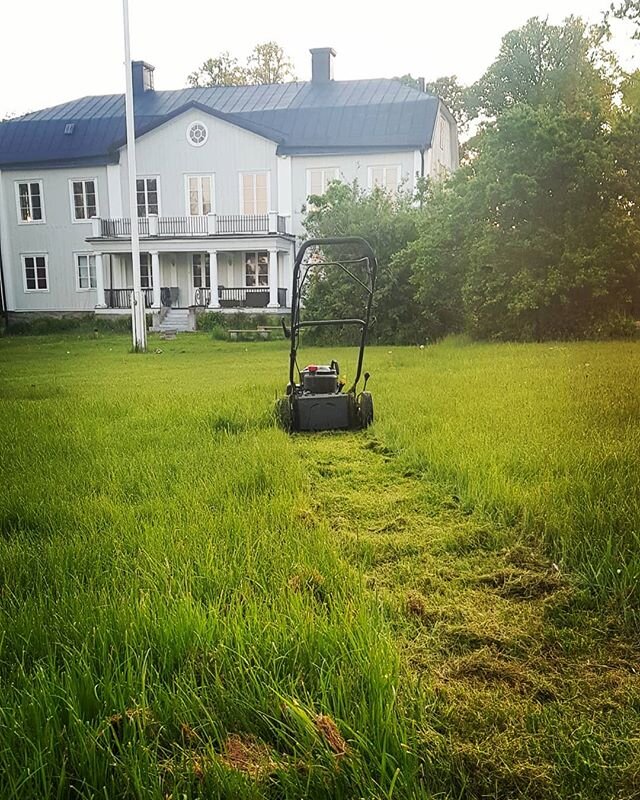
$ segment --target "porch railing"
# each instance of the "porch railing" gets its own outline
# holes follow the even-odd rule
[[[219,304],[223,308],[267,308],[269,301],[270,293],[268,287],[225,287],[219,286],[218,291]],[[202,287],[194,290],[194,306],[205,307],[209,305],[211,298],[211,289]],[[283,308],[287,306],[287,288],[278,288],[278,305]]]
[[[105,290],[105,302],[108,308],[130,308],[131,304],[131,300],[132,288],[111,288]],[[153,288],[144,288],[143,291],[145,299],[145,305],[148,309],[153,303]]]

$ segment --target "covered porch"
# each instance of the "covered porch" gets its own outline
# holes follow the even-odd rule
[[[159,312],[163,309],[180,308],[206,309],[220,311],[250,310],[255,309],[279,311],[288,307],[293,263],[293,242],[288,240],[276,243],[245,241],[233,248],[179,249],[151,249],[148,242],[141,240],[140,278],[147,308]],[[96,287],[96,310],[106,313],[129,310],[133,285],[132,257],[129,249],[116,252],[95,251]]]

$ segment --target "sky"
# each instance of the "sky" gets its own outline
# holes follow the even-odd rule
[[[275,39],[292,59],[299,80],[310,79],[310,47],[332,46],[337,52],[334,70],[335,79],[391,77],[407,73],[432,79],[455,73],[464,84],[478,79],[496,55],[503,35],[533,16],[547,17],[555,24],[571,13],[597,22],[610,0],[473,0],[418,2],[414,0],[395,0],[383,4],[376,0],[323,0],[319,4],[294,0],[224,2],[193,0],[130,0],[132,58],[145,60],[155,66],[155,89],[174,89],[186,86],[186,76],[208,58],[226,50],[243,60],[256,43]],[[121,0],[38,0],[9,3],[5,0],[0,39],[0,116],[25,113],[89,94],[110,94],[124,91],[124,55]],[[613,44],[627,69],[640,67],[640,42],[631,42],[627,25],[619,24]]]

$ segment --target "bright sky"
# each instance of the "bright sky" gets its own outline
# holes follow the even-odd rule
[[[378,3],[367,0],[322,0],[318,3],[295,0],[224,2],[208,0],[130,0],[132,57],[154,64],[156,89],[184,88],[187,75],[208,58],[226,49],[243,60],[255,43],[274,40],[283,46],[295,64],[298,79],[310,78],[310,47],[331,46],[336,50],[335,79],[386,77],[407,73],[429,79],[456,73],[465,84],[477,79],[496,56],[502,35],[536,15],[558,22],[573,12],[596,22],[610,0],[470,0],[423,2],[408,0]],[[86,95],[124,92],[122,16],[122,0],[32,0],[4,4],[0,45],[0,118],[9,113],[23,113]],[[627,68],[640,67],[640,42],[631,42],[625,25],[613,41]]]

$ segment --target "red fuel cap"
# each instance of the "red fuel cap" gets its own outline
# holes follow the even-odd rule
[[[318,368],[318,366],[316,365],[310,365],[305,369],[309,372],[314,373],[312,372],[317,372]]]

